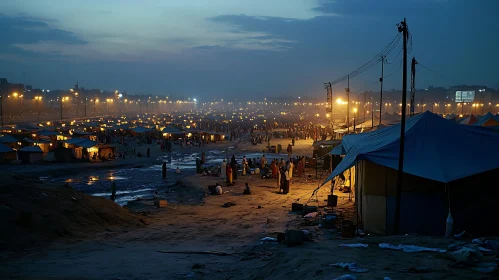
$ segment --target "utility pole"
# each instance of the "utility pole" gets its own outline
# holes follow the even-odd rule
[[[3,129],[4,123],[3,106],[3,97],[4,91],[3,93],[2,85],[0,85],[0,123],[1,121],[0,125],[0,129]]]
[[[61,97],[60,102],[60,119],[62,123],[63,117],[63,97]]]
[[[363,105],[364,109],[364,122],[366,122],[366,113],[367,97],[367,91],[364,91],[364,107]]]
[[[355,109],[356,107],[355,112],[355,116],[357,119],[358,113],[358,108],[359,108],[361,103],[360,102],[360,95],[361,94],[357,95],[357,103]],[[354,125],[354,133],[356,133],[356,128]],[[365,114],[364,117],[365,119]]]
[[[348,73],[347,80],[347,86],[346,90],[347,96],[347,123],[346,121],[347,127],[347,134],[349,134],[349,116],[350,100],[350,94],[349,79],[349,75]]]
[[[407,79],[407,47],[408,29],[405,17],[404,20],[398,26],[398,31],[402,32],[403,40],[403,75],[402,98],[402,109],[401,122],[400,141],[400,145],[398,167],[397,185],[396,194],[396,198],[395,217],[394,226],[395,234],[400,234],[400,229],[401,193],[403,182],[403,175],[404,153],[405,129],[406,109]]]
[[[384,73],[384,66],[386,58],[386,56],[382,56],[381,59],[381,78],[379,79],[380,81],[380,95],[379,114],[379,125],[381,125],[382,119],[382,113],[383,95],[383,91]]]
[[[416,66],[417,62],[415,58],[415,57],[412,58],[411,67],[411,92],[410,111],[410,115],[411,117],[414,116],[414,111],[415,91],[415,82]],[[405,106],[407,105],[403,104],[401,105]]]
[[[328,102],[330,106],[331,107],[326,109],[326,112],[330,113],[330,120],[332,131],[332,136],[334,136],[334,129],[333,110],[333,105],[332,90],[332,86],[331,82],[324,84],[325,88],[327,91],[327,104]]]
[[[371,129],[373,129],[374,125],[374,106],[373,102],[372,93],[371,94],[371,98],[370,96],[371,102],[371,107],[370,105],[371,113],[371,118],[372,122]]]

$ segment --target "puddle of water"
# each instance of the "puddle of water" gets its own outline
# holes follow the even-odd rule
[[[60,183],[67,182],[74,188],[87,194],[109,198],[111,194],[111,188],[112,182],[116,182],[117,188],[117,197],[115,202],[121,205],[125,205],[129,201],[138,198],[150,198],[158,187],[171,185],[183,177],[195,174],[196,164],[196,159],[201,157],[200,153],[187,154],[175,152],[157,159],[167,162],[168,173],[166,180],[162,180],[162,168],[161,164],[155,165],[150,165],[138,168],[124,168],[105,170],[92,169],[83,171],[78,174],[55,178],[45,177],[40,177],[41,180],[47,180]],[[219,150],[214,150],[206,153],[206,160],[205,167],[215,166],[219,166],[224,159],[230,160],[232,153]],[[237,162],[241,163],[243,157],[259,160],[264,153],[244,153],[236,155]],[[275,159],[287,159],[287,154],[264,154],[268,161]],[[182,170],[181,174],[172,176],[173,172],[177,167]]]

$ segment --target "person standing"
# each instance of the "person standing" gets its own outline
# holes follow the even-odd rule
[[[116,182],[113,181],[111,187],[111,199],[114,201],[116,197],[116,192],[117,188],[116,186]]]
[[[234,160],[231,165],[232,175],[233,180],[237,180],[237,175],[238,167],[237,160],[234,159]]]
[[[277,174],[277,169],[276,162],[274,159],[271,164],[272,178],[276,178]]]
[[[284,172],[285,180],[283,191],[283,194],[288,194],[290,185],[290,181],[289,172]]]
[[[282,187],[281,186],[281,169],[276,167],[277,173],[276,178],[277,182],[277,186],[279,190],[279,193]]]
[[[289,165],[289,171],[288,169],[289,175],[289,176],[290,181],[293,175],[293,171],[294,167],[293,160],[290,160]]]
[[[286,186],[286,175],[287,177],[286,173],[287,173],[285,169],[286,168],[281,168],[279,174],[280,172],[280,191],[282,188],[283,193],[285,192]]]
[[[303,170],[303,162],[302,158],[299,158],[297,165],[297,176],[300,177],[302,176]]]
[[[221,176],[222,180],[226,180],[226,175],[227,175],[226,171],[226,167],[227,165],[225,160],[224,159],[221,165]]]
[[[167,168],[166,166],[166,162],[163,162],[162,165],[162,178],[165,179],[166,177]]]
[[[266,160],[265,155],[262,155],[261,162],[261,167],[262,169],[265,168],[266,164]]]
[[[288,159],[290,159],[292,155],[292,148],[291,144],[288,144],[287,151],[288,155]]]
[[[227,178],[227,184],[232,185],[232,169],[230,165],[228,164],[226,168]]]

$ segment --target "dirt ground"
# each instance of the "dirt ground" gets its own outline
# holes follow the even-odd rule
[[[92,237],[79,240],[62,239],[41,249],[26,250],[20,254],[2,253],[0,265],[1,277],[11,277],[15,279],[241,279],[334,279],[346,274],[353,274],[359,279],[449,279],[490,279],[490,275],[479,274],[468,269],[449,268],[450,261],[441,253],[409,253],[378,248],[378,243],[408,244],[440,248],[446,248],[452,240],[419,236],[377,237],[371,236],[363,238],[343,239],[337,230],[321,228],[291,211],[291,203],[297,202],[314,206],[325,206],[329,188],[324,186],[312,197],[313,192],[325,177],[326,173],[320,173],[316,180],[314,169],[309,169],[302,178],[293,177],[289,195],[279,194],[275,180],[263,180],[257,176],[239,176],[234,186],[227,187],[222,183],[225,194],[209,196],[207,186],[221,181],[220,178],[197,175],[187,178],[182,185],[166,187],[158,192],[160,196],[168,192],[178,192],[185,202],[180,204],[170,204],[165,208],[154,208],[151,201],[142,201],[130,206],[131,210],[142,217],[148,226],[138,228],[129,226],[113,227]],[[293,248],[277,243],[265,243],[259,240],[265,237],[276,237],[276,232],[283,232],[287,229],[305,229],[312,233],[314,240]],[[341,218],[351,218],[353,214],[353,203],[346,194],[336,193],[340,196],[335,210]],[[370,270],[365,273],[355,273],[329,265],[338,262],[355,262],[361,267]],[[298,141],[295,151],[300,155],[311,155],[310,143]],[[254,152],[263,147],[240,143],[234,153]],[[342,243],[368,243],[368,248],[348,248],[338,246]],[[253,195],[242,195],[245,181],[252,187]],[[225,252],[227,255],[197,254],[192,252],[209,251]],[[191,251],[189,253],[162,253],[158,250],[173,252]],[[226,208],[221,205],[232,201],[234,206]]]

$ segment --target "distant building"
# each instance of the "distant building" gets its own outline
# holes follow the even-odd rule
[[[492,98],[491,93],[496,90],[490,89],[486,86],[478,85],[470,85],[472,86],[464,85],[459,85],[455,86],[449,88],[449,95],[453,97],[454,102],[461,103],[461,102],[468,103],[481,103],[490,102]]]

